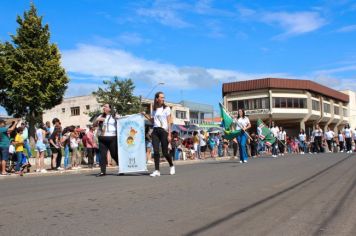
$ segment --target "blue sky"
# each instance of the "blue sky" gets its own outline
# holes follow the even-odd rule
[[[136,94],[146,97],[152,88],[162,82],[155,90],[165,91],[167,100],[177,102],[183,99],[216,105],[221,98],[221,85],[225,82],[254,79],[266,77],[278,77],[298,79],[309,79],[336,89],[349,89],[356,90],[356,1],[342,0],[291,1],[285,0],[255,1],[210,0],[190,1],[171,1],[159,0],[155,1],[83,0],[64,0],[58,1],[34,0],[38,13],[44,17],[44,22],[49,24],[51,33],[51,41],[59,45],[62,55],[62,63],[71,79],[66,96],[86,95],[102,84],[102,79],[109,79],[116,75],[123,78],[132,78],[136,85]],[[14,34],[17,28],[16,17],[29,8],[30,0],[2,0],[0,11],[0,41],[10,40],[9,34]]]

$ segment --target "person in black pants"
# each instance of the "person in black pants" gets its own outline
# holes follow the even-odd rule
[[[98,134],[100,157],[99,164],[100,162],[101,172],[96,176],[98,177],[105,176],[106,174],[107,158],[107,154],[109,150],[112,158],[118,165],[118,158],[117,135],[117,121],[115,120],[119,117],[116,115],[111,113],[111,105],[106,103],[103,107],[103,113],[95,120],[94,125],[99,125]]]
[[[170,166],[170,175],[175,175],[175,167],[174,167],[171,155],[169,155],[168,150],[168,145],[171,141],[171,111],[169,107],[165,105],[164,100],[165,98],[163,92],[158,92],[155,94],[153,111],[151,115],[150,119],[153,124],[152,141],[154,152],[155,171],[149,176],[154,177],[160,176],[160,157],[159,146],[161,145],[163,155],[167,160]]]
[[[316,152],[319,153],[323,152],[322,142],[323,132],[319,125],[320,124],[317,124],[315,130],[313,131],[314,141],[316,149]]]

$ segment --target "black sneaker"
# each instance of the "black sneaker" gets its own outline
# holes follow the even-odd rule
[[[96,177],[102,177],[106,175],[107,174],[100,172],[102,173],[97,174]]]

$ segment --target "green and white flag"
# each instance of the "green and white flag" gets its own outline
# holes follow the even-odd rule
[[[265,144],[269,146],[275,143],[276,139],[273,135],[269,128],[265,125],[261,119],[258,119],[257,122],[257,130],[259,137],[259,139],[263,141]]]
[[[231,130],[231,125],[233,124],[234,120],[228,113],[225,109],[223,105],[220,103],[219,102],[220,109],[220,113],[222,120],[222,126],[224,130],[225,134],[224,133],[224,138],[228,140],[231,140],[235,138],[240,134],[241,130],[241,128],[239,128],[235,130]]]

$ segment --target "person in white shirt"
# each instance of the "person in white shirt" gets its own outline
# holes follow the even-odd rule
[[[313,132],[314,139],[314,143],[316,150],[317,153],[321,153],[323,150],[322,144],[323,132],[319,125],[320,124],[316,124],[315,130]]]
[[[249,118],[246,115],[245,117],[245,113],[244,109],[240,109],[242,108],[238,109],[238,113],[237,120],[234,121],[236,125],[236,130],[240,129],[243,131],[238,134],[237,139],[239,147],[240,161],[240,163],[247,163],[248,156],[247,151],[247,147],[246,145],[248,136],[246,132],[251,126]]]
[[[36,156],[36,172],[47,173],[47,171],[44,164],[44,153],[46,150],[47,149],[45,144],[44,141],[46,134],[44,124],[41,124],[36,131],[35,135],[36,143],[35,149],[37,153]]]
[[[340,152],[344,152],[344,143],[345,137],[344,139],[344,135],[339,129],[338,134],[338,141]]]
[[[205,137],[204,132],[202,129],[199,134],[200,150],[201,154],[202,152],[202,157],[200,158],[205,159],[205,154],[207,147],[207,143]]]
[[[346,151],[348,153],[352,153],[352,131],[349,124],[346,124],[344,129],[343,131],[344,137],[345,135]]]
[[[278,153],[278,149],[277,151],[278,145],[278,137],[279,129],[277,125],[276,126],[274,122],[273,123],[272,121],[270,130],[273,135],[276,139],[276,142],[272,144],[272,157],[277,157]]]
[[[151,135],[152,137],[152,143],[154,151],[154,155],[155,169],[149,176],[154,177],[160,176],[160,156],[159,147],[161,146],[162,151],[163,155],[169,163],[170,169],[170,175],[175,175],[175,169],[171,155],[169,155],[168,150],[168,146],[171,141],[171,108],[164,103],[165,97],[163,92],[156,92],[154,99],[154,105],[150,120],[153,124],[153,131]]]
[[[335,134],[328,126],[327,128],[327,132],[326,130],[325,135],[324,137],[327,143],[327,145],[330,153],[331,151],[332,153],[332,147],[334,139]]]
[[[299,144],[300,154],[303,154],[301,155],[305,154],[306,150],[306,135],[304,129],[300,129],[300,132],[298,137],[299,139]]]
[[[118,165],[118,158],[117,135],[117,123],[116,119],[119,118],[118,115],[112,113],[112,109],[110,104],[104,104],[103,109],[103,113],[98,117],[94,123],[95,127],[97,124],[99,128],[98,131],[98,135],[99,145],[100,157],[99,164],[100,162],[101,172],[96,177],[106,176],[107,156],[109,151],[112,158]]]
[[[280,127],[279,129],[278,136],[278,146],[280,153],[280,155],[284,156],[285,149],[286,143],[286,137],[287,139],[286,131],[282,128],[284,127]]]
[[[352,131],[352,138],[355,144],[356,147],[356,127],[354,131]]]

